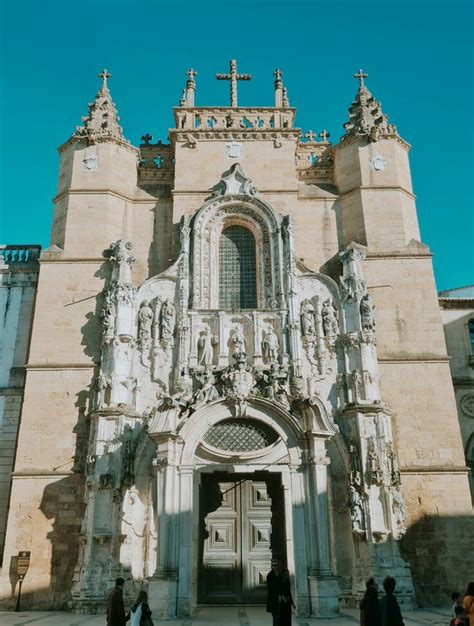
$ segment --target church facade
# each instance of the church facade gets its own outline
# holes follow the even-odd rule
[[[9,598],[15,585],[7,566],[21,549],[31,551],[31,565],[24,584],[25,603],[44,608],[67,606],[82,613],[102,609],[106,591],[118,575],[125,577],[127,594],[146,587],[155,615],[188,615],[200,604],[262,603],[271,558],[277,558],[290,569],[299,615],[334,616],[341,604],[355,605],[368,576],[396,575],[401,602],[435,602],[464,583],[469,571],[471,498],[429,249],[420,240],[406,144],[367,88],[362,70],[356,75],[359,85],[341,141],[331,145],[327,132],[301,134],[279,70],[274,72],[274,106],[238,107],[237,81],[250,79],[231,61],[229,74],[216,76],[230,82],[230,106],[196,106],[196,72],[190,69],[167,144],[146,135],[138,149],[124,139],[104,69],[102,83],[83,125],[60,148],[60,169],[50,247],[42,251],[21,421],[11,491],[1,584],[2,598]]]

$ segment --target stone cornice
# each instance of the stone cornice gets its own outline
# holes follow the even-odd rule
[[[93,369],[99,366],[99,363],[36,363],[28,363],[25,367],[27,371],[54,370],[65,370],[88,369]]]
[[[57,150],[60,155],[65,149],[71,145],[76,144],[83,143],[84,147],[101,143],[113,143],[135,154],[138,160],[140,157],[140,153],[139,149],[131,144],[127,141],[109,137],[97,137],[93,144],[88,142],[86,138],[73,135],[67,141],[60,145]]]
[[[155,197],[146,198],[132,197],[110,189],[105,188],[91,189],[84,189],[78,188],[76,189],[69,189],[62,192],[53,198],[53,202],[57,202],[65,196],[70,195],[88,195],[107,194],[132,203],[153,203],[160,199]]]
[[[424,357],[422,355],[415,357],[378,357],[378,362],[385,364],[393,364],[416,363],[430,364],[445,363],[450,363],[451,357],[447,356],[441,356],[437,357],[432,355]]]
[[[403,193],[411,199],[416,200],[416,195],[400,186],[368,186],[362,185],[353,188],[345,192],[340,194],[339,198],[343,198],[354,193],[358,191],[374,191],[372,190],[381,191],[395,191]]]
[[[400,472],[403,474],[465,474],[469,473],[469,468],[465,466],[420,466],[400,467]]]
[[[454,309],[474,309],[474,298],[448,298],[440,297],[439,300],[440,308],[445,310]]]
[[[77,475],[76,472],[69,471],[65,471],[59,472],[51,470],[32,469],[30,470],[20,470],[16,471],[11,474],[12,479],[24,479],[33,478],[35,479],[42,478],[46,479],[51,478],[60,478],[67,477],[73,475]]]
[[[391,133],[386,135],[382,137],[376,142],[370,142],[368,136],[364,136],[356,135],[349,137],[345,136],[336,144],[332,147],[336,150],[343,148],[351,144],[359,142],[365,145],[371,144],[374,145],[380,141],[387,140],[394,140],[398,143],[408,152],[411,148],[411,144],[402,139],[398,134]]]
[[[234,140],[248,140],[263,141],[261,140],[273,141],[276,139],[282,139],[291,140],[297,142],[300,136],[300,129],[282,129],[253,130],[251,129],[190,129],[186,130],[176,129],[169,129],[170,141],[173,143],[180,142],[187,143],[190,137],[197,141]]]

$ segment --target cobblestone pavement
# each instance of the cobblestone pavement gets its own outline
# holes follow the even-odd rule
[[[170,620],[154,620],[154,626],[270,626],[272,620],[262,607],[247,607],[198,607],[195,616]],[[21,626],[29,624],[33,626],[106,626],[105,615],[88,616],[57,612],[31,612],[27,611],[19,613],[0,611],[0,626]],[[405,626],[448,626],[450,619],[450,609],[445,607],[437,608],[430,607],[404,613]],[[354,610],[343,610],[338,619],[293,618],[293,626],[338,626],[353,626],[359,624],[358,611]]]

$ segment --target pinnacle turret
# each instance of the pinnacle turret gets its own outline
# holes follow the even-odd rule
[[[93,102],[89,105],[89,115],[82,118],[84,125],[76,127],[73,137],[87,138],[88,142],[92,144],[98,141],[111,140],[126,142],[123,136],[117,113],[116,107],[112,99],[106,80],[112,76],[105,69],[97,76],[102,79],[102,84]]]
[[[377,141],[380,137],[390,135],[397,135],[397,131],[395,125],[388,123],[388,116],[383,114],[380,102],[376,101],[374,97],[367,88],[364,81],[367,75],[361,70],[353,76],[359,80],[359,88],[355,98],[349,109],[349,120],[344,124],[345,132],[342,140],[352,137],[366,136],[371,141]]]

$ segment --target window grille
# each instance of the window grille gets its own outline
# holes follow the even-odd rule
[[[223,231],[220,240],[219,260],[220,274],[220,309],[257,309],[256,272],[256,249],[254,235],[247,229],[240,226],[230,226]]]
[[[265,448],[274,443],[278,440],[278,435],[274,430],[264,423],[257,420],[247,419],[243,420],[233,419],[228,419],[217,423],[209,429],[203,438],[204,442],[214,447],[225,451],[238,452],[245,452],[257,450]]]

